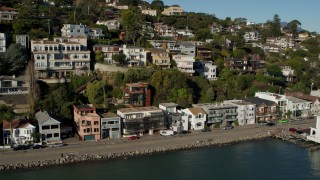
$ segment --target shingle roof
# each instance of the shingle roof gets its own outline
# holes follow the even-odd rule
[[[60,123],[60,122],[56,120],[49,115],[47,111],[40,111],[36,113],[35,116],[39,124],[43,124],[44,122],[49,121],[56,123]]]
[[[194,115],[202,114],[206,114],[206,113],[203,109],[199,108],[188,108],[190,112]]]
[[[261,106],[259,105],[264,104],[268,106],[273,106],[271,105],[277,104],[275,102],[263,99],[256,97],[250,97],[252,98],[247,98],[242,100],[248,102],[258,105],[256,106]]]

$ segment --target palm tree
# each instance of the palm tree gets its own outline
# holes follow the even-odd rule
[[[11,143],[12,141],[12,133],[13,135],[12,122],[13,120],[16,116],[16,114],[11,107],[5,106],[1,106],[0,109],[0,120],[3,120],[1,121],[5,120],[9,122],[10,126],[10,131]]]

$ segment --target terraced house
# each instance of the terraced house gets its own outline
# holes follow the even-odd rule
[[[57,77],[61,77],[68,76],[72,74],[80,75],[80,74],[88,72],[90,69],[90,52],[87,48],[87,37],[73,37],[69,38],[65,37],[58,37],[60,38],[55,38],[51,41],[47,39],[37,40],[31,40],[31,49],[35,65],[35,70],[39,78]]]

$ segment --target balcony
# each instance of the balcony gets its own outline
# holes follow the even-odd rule
[[[225,113],[225,115],[230,115],[228,116],[232,115],[230,116],[235,116],[239,114],[236,112],[228,112],[230,113]]]

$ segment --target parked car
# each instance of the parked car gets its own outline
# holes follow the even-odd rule
[[[298,132],[297,131],[297,129],[295,128],[289,128],[289,132],[294,133]]]
[[[188,134],[192,132],[185,130],[184,130],[179,133],[180,134]]]
[[[226,126],[222,129],[226,130],[229,130],[235,128],[233,126],[229,125]]]
[[[42,145],[38,144],[36,144],[32,146],[31,145],[30,149],[42,149],[43,148]]]
[[[13,148],[14,151],[23,150],[29,149],[31,147],[27,145],[14,145]]]
[[[269,122],[265,125],[268,126],[275,126],[277,124],[273,122]]]
[[[202,132],[210,132],[212,130],[208,128],[205,128],[200,131]]]
[[[49,147],[53,148],[58,147],[63,147],[65,145],[62,143],[57,143],[49,145]]]
[[[286,119],[281,119],[283,120],[279,120],[279,123],[288,123],[288,120]]]
[[[129,135],[128,140],[136,140],[140,137],[136,136],[130,136]]]
[[[265,122],[262,122],[258,124],[261,126],[265,126],[269,123]]]
[[[165,136],[173,136],[174,135],[174,131],[170,130],[161,130],[160,133],[160,135]]]

